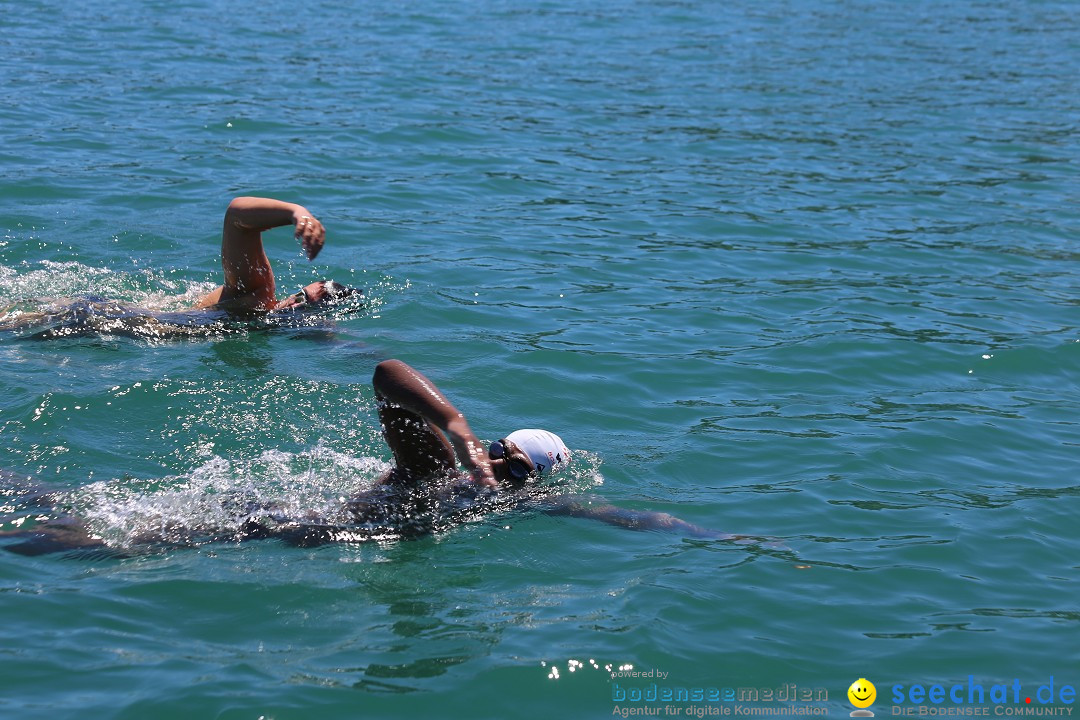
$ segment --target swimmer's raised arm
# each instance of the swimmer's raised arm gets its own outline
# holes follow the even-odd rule
[[[377,400],[385,438],[394,454],[398,469],[417,480],[456,468],[458,462],[469,470],[475,482],[492,487],[497,485],[485,447],[473,432],[464,416],[426,376],[400,360],[386,360],[377,365],[372,380]],[[450,445],[437,430],[443,432],[450,441]]]
[[[268,198],[238,197],[231,202],[225,214],[222,237],[222,264],[224,272],[224,284],[201,299],[195,307],[204,308],[226,303],[238,309],[269,310],[274,308],[276,301],[276,289],[273,272],[262,243],[262,232],[279,226],[294,225],[296,234],[308,259],[313,260],[322,248],[325,240],[325,228],[304,206]]]
[[[732,540],[740,537],[692,524],[669,514],[651,511],[638,511],[621,508],[606,503],[596,504],[567,496],[554,499],[553,505],[545,509],[546,514],[594,519],[624,528],[635,530],[654,530],[680,533],[697,538]]]

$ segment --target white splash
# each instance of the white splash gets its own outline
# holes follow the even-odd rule
[[[234,535],[249,519],[270,515],[332,523],[346,523],[345,503],[348,498],[371,487],[390,466],[383,459],[350,456],[321,447],[295,454],[276,450],[266,451],[254,459],[233,461],[215,456],[188,474],[149,481],[116,480],[96,482],[72,492],[68,499],[73,512],[87,521],[90,531],[115,548],[157,542],[196,544]]]

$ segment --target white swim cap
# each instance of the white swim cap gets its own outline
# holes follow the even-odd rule
[[[539,429],[520,429],[508,435],[506,439],[512,442],[528,455],[536,467],[538,475],[548,475],[559,470],[570,462],[571,454],[560,437],[550,432]]]

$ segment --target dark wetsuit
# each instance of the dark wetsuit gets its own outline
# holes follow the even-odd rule
[[[276,537],[295,545],[310,546],[334,542],[355,542],[412,538],[441,532],[499,510],[511,509],[522,501],[521,495],[501,493],[493,489],[478,487],[463,475],[438,482],[428,482],[417,488],[391,482],[380,484],[346,501],[342,522],[334,523],[315,517],[297,519],[284,516],[271,507],[253,508],[236,539],[248,539]]]

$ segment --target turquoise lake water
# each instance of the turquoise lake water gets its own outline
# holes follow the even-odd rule
[[[296,548],[274,541],[211,545],[126,557],[0,554],[0,713],[11,718],[604,718],[618,708],[646,708],[648,688],[824,688],[829,716],[848,716],[847,686],[860,677],[877,684],[877,716],[891,715],[893,685],[1020,684],[1028,697],[1053,678],[1055,690],[1080,685],[1080,433],[1080,275],[1080,13],[1075,2],[635,0],[301,3],[0,1],[0,308],[8,319],[62,297],[102,296],[158,310],[180,310],[220,281],[220,217],[234,195],[264,195],[303,203],[329,228],[326,250],[309,265],[285,228],[266,234],[282,293],[327,276],[368,290],[363,312],[333,316],[334,334],[243,327],[176,341],[103,335],[45,341],[0,331],[0,469],[60,488],[100,534],[119,547],[153,527],[226,526],[235,519],[222,499],[241,492],[301,509],[323,509],[372,482],[387,464],[369,379],[377,361],[396,356],[422,369],[455,401],[485,441],[524,425],[555,429],[578,454],[565,489],[760,540],[708,541],[529,512],[501,514],[422,540]],[[680,717],[737,703],[669,703]],[[25,520],[29,508],[5,498],[5,529]],[[620,669],[666,676],[612,678]],[[768,713],[800,703],[757,702]]]

